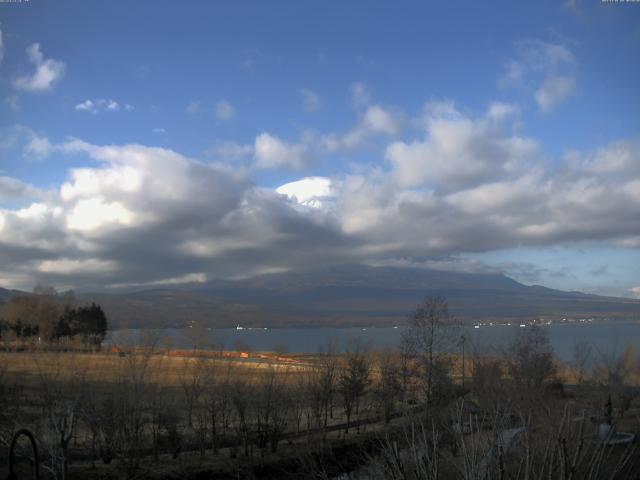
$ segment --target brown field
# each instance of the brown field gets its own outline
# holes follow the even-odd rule
[[[621,383],[604,383],[607,365],[599,365],[586,376],[574,366],[555,363],[553,375],[539,388],[525,387],[513,374],[510,357],[465,357],[464,380],[461,356],[452,355],[437,357],[447,368],[433,381],[437,391],[431,406],[425,403],[425,379],[415,358],[403,366],[401,352],[354,352],[337,355],[285,355],[266,352],[224,352],[134,348],[93,352],[83,350],[53,351],[42,349],[0,352],[1,397],[0,439],[6,446],[13,430],[25,426],[35,432],[42,446],[49,474],[67,469],[67,478],[196,478],[203,472],[211,472],[210,478],[279,478],[283,471],[296,472],[291,478],[308,478],[323,469],[335,472],[368,468],[389,453],[389,441],[400,442],[408,449],[428,447],[429,437],[408,442],[417,427],[424,433],[425,422],[436,422],[443,431],[439,448],[444,478],[461,478],[455,474],[462,459],[459,449],[472,447],[490,453],[496,440],[495,431],[529,424],[537,450],[531,461],[545,464],[543,442],[555,438],[557,428],[574,430],[574,419],[581,418],[585,438],[594,438],[598,424],[606,421],[606,399],[611,398],[610,413],[618,431],[640,434],[640,395],[637,389],[639,370],[633,368],[634,352],[623,354],[609,369],[622,372]],[[451,428],[465,418],[459,409],[461,398],[476,405],[470,431],[457,432]],[[362,387],[350,386],[359,367],[365,370]],[[461,435],[457,449],[449,451],[451,439]]]

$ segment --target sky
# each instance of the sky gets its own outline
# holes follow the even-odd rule
[[[565,1],[551,2],[456,2],[140,1],[30,1],[0,3],[0,287],[29,289],[39,283],[63,289],[98,290],[206,282],[331,265],[356,264],[503,273],[523,283],[640,299],[640,2]]]

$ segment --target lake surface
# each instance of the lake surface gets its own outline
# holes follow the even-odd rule
[[[399,346],[405,327],[358,328],[309,328],[235,329],[146,329],[116,330],[109,333],[105,343],[136,343],[145,344],[154,339],[160,347],[183,348],[192,348],[196,341],[202,348],[231,350],[282,351],[290,353],[313,353],[326,348],[333,343],[338,351],[343,351],[355,341],[375,349],[394,348]],[[543,326],[558,357],[564,360],[571,360],[575,345],[582,341],[590,343],[596,354],[598,350],[604,353],[621,352],[628,343],[634,343],[640,346],[640,323],[628,321],[610,321],[601,323],[561,323]],[[516,325],[495,325],[477,328],[466,326],[455,335],[465,334],[467,353],[475,350],[482,354],[505,348],[519,332],[527,328]]]

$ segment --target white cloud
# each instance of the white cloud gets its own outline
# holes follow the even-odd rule
[[[139,287],[168,286],[175,285],[182,285],[190,283],[207,283],[207,275],[204,273],[190,273],[182,276],[167,278],[149,282],[137,283],[121,283],[109,285],[109,287],[116,288]]]
[[[222,160],[235,160],[248,158],[253,156],[255,149],[253,144],[243,144],[233,141],[217,142],[215,145],[205,151],[205,155]]]
[[[391,142],[386,152],[389,164],[363,167],[336,177],[307,176],[274,189],[257,187],[247,175],[255,172],[243,162],[235,166],[203,163],[167,149],[137,145],[94,145],[77,139],[48,147],[60,155],[87,155],[91,166],[71,170],[63,185],[43,193],[15,179],[0,177],[0,196],[19,206],[0,209],[0,277],[20,281],[29,278],[51,283],[96,285],[141,284],[202,278],[251,276],[257,272],[335,263],[404,264],[447,269],[476,267],[451,261],[465,252],[484,252],[521,246],[536,247],[594,242],[636,249],[640,235],[640,145],[637,140],[621,140],[588,152],[573,151],[549,161],[536,140],[515,134],[519,114],[517,106],[493,102],[481,116],[463,114],[450,101],[425,105],[424,132],[410,130],[402,141]],[[304,168],[313,154],[318,154],[321,137],[304,137],[294,144],[266,132],[257,136],[253,145],[232,142],[216,146],[219,153],[227,149],[227,156],[253,156],[254,168]],[[393,131],[384,120],[367,126],[385,136]],[[372,104],[358,113],[361,124]]]
[[[547,42],[535,39],[522,40],[516,44],[516,48],[517,58],[509,64],[517,63],[527,73],[536,71],[545,73],[556,68],[569,67],[574,67],[577,63],[577,59],[571,50],[565,44]]]
[[[42,192],[38,189],[19,180],[14,178],[4,176],[0,176],[0,200],[13,200],[41,196]]]
[[[628,237],[620,239],[615,242],[615,245],[620,247],[627,248],[636,249],[640,249],[640,236],[630,236],[632,237]]]
[[[584,12],[581,5],[580,4],[580,0],[566,0],[563,5],[564,8],[579,17],[584,15]]]
[[[519,113],[520,109],[517,105],[500,102],[493,102],[489,107],[487,113],[487,117],[492,120],[499,122]]]
[[[311,259],[313,254],[291,251],[294,240],[321,253],[329,238],[338,236],[336,225],[330,226],[321,211],[312,219],[298,211],[293,203],[275,192],[255,187],[243,175],[226,168],[201,163],[169,150],[138,145],[102,146],[74,140],[55,147],[61,155],[82,153],[89,156],[96,166],[71,170],[69,179],[56,191],[50,192],[43,202],[15,210],[0,210],[0,277],[15,279],[36,278],[43,282],[68,285],[163,284],[203,280],[209,271],[218,276],[241,276],[282,268]],[[251,251],[262,257],[257,261]],[[65,271],[65,265],[74,271]]]
[[[87,260],[78,259],[60,258],[62,259],[40,261],[37,267],[37,271],[45,273],[53,273],[69,275],[74,275],[90,273],[91,274],[99,274],[108,272],[112,272],[118,269],[117,263],[112,261],[93,259],[85,259]]]
[[[501,85],[507,85],[518,84],[522,82],[524,78],[525,68],[522,64],[516,61],[509,61],[505,66],[505,71],[500,80]]]
[[[537,145],[535,141],[513,135],[506,136],[499,121],[512,114],[511,109],[506,106],[493,104],[484,118],[472,119],[461,114],[448,103],[440,105],[431,103],[427,107],[427,134],[425,140],[403,141],[394,142],[387,147],[386,156],[393,167],[393,174],[400,185],[404,187],[413,187],[426,184],[445,191],[459,188],[466,185],[482,183],[498,175],[518,170],[521,165],[537,154]]]
[[[26,50],[29,60],[35,67],[33,74],[19,77],[14,80],[14,85],[17,89],[30,92],[44,92],[48,91],[64,76],[66,69],[64,62],[58,61],[50,58],[45,59],[38,43],[33,43]]]
[[[319,142],[319,148],[323,150],[331,151],[349,150],[361,147],[367,140],[376,135],[393,136],[397,134],[401,131],[403,122],[403,116],[402,112],[390,108],[386,108],[376,104],[371,104],[360,115],[357,123],[351,130],[344,134],[326,134],[321,136]]]
[[[157,127],[152,129],[152,132],[156,134],[161,134],[159,135],[166,133],[166,129],[161,127]]]
[[[560,43],[553,43],[532,39],[521,41],[516,44],[516,58],[509,61],[505,64],[505,70],[500,79],[500,84],[504,87],[515,86],[531,94],[539,107],[544,112],[550,112],[553,108],[567,100],[575,89],[577,60],[575,56],[568,46]]]
[[[565,157],[565,161],[575,169],[580,169],[594,175],[618,175],[623,179],[631,178],[636,176],[640,176],[640,140],[632,141],[616,141],[605,147],[599,148],[587,155],[576,152],[569,152]]]
[[[368,107],[363,117],[362,122],[363,127],[369,132],[390,135],[396,134],[400,129],[400,120],[390,111],[385,109],[378,105],[373,105]]]
[[[93,113],[97,113],[97,110],[93,110],[95,106],[93,101],[88,99],[83,102],[80,103],[75,106],[75,110],[86,111],[92,112]]]
[[[101,112],[117,112],[122,108],[127,111],[135,110],[133,106],[129,104],[122,105],[116,101],[111,99],[100,99],[88,99],[74,106],[75,110],[87,112],[95,115]]]
[[[24,146],[23,151],[25,156],[33,158],[39,160],[45,158],[52,151],[54,147],[51,143],[47,137],[41,136],[36,135],[38,134],[33,133],[29,142]]]
[[[67,221],[66,225],[69,230],[77,230],[85,232],[94,232],[97,230],[101,230],[105,227],[111,229],[123,226],[132,225],[136,218],[135,214],[128,209],[120,202],[106,202],[98,198],[81,199],[71,208],[67,217]]]
[[[215,111],[216,118],[221,121],[226,121],[232,119],[236,114],[236,109],[232,104],[225,100],[221,100],[217,103]]]
[[[268,133],[264,132],[256,137],[254,149],[254,156],[257,168],[266,169],[274,169],[281,168],[298,170],[304,168],[309,164],[311,159],[307,151],[302,145],[289,143]]]
[[[320,109],[321,105],[321,97],[315,92],[307,88],[304,88],[299,91],[303,98],[303,108],[305,112],[310,113],[316,112]]]
[[[630,289],[630,290],[634,298],[636,298],[640,299],[640,287],[634,287]]]
[[[542,84],[534,94],[534,97],[541,110],[545,112],[549,112],[557,105],[563,102],[571,95],[575,88],[575,79],[570,76],[555,76],[551,75],[546,78]]]

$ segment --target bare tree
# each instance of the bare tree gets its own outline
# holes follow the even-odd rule
[[[206,375],[205,397],[209,416],[209,426],[211,430],[211,449],[214,454],[218,454],[218,446],[220,439],[225,436],[229,427],[232,405],[232,386],[231,382],[232,374],[232,366],[231,362],[227,362],[220,371],[214,366],[218,365],[214,362],[207,370]]]
[[[640,365],[640,357],[638,353],[636,345],[632,343],[627,343],[624,349],[620,350],[617,340],[610,349],[598,349],[598,358],[595,363],[594,370],[594,376],[596,380],[605,390],[607,395],[612,397],[617,405],[621,416],[630,408],[632,397],[632,392],[628,387],[635,374],[637,379],[638,366]]]
[[[189,357],[185,357],[181,373],[181,384],[187,416],[187,425],[193,432],[197,434],[197,426],[194,420],[194,412],[198,410],[199,403],[204,394],[205,388],[205,380],[206,370],[208,366],[205,359],[198,357],[193,358]]]
[[[251,429],[250,418],[252,406],[253,396],[252,386],[245,381],[238,380],[233,385],[231,398],[235,413],[235,418],[234,425],[239,443],[244,447],[244,456],[249,456],[249,450],[251,438]]]
[[[472,391],[483,409],[487,411],[496,413],[502,411],[507,396],[503,370],[504,362],[499,358],[489,356],[485,357],[478,356],[474,356],[472,375]]]
[[[538,390],[555,376],[556,370],[553,351],[547,333],[542,327],[532,326],[519,330],[509,349],[508,368],[512,379],[516,385],[529,391]]]
[[[315,420],[316,427],[324,432],[328,424],[329,418],[332,418],[334,397],[336,391],[337,375],[337,358],[334,352],[334,347],[331,345],[326,351],[322,351],[318,354],[318,358],[314,366],[308,370],[307,377],[307,383],[311,407],[311,413]]]
[[[356,344],[353,348],[347,351],[346,356],[346,365],[340,374],[338,382],[340,392],[342,396],[344,412],[346,417],[346,424],[345,433],[348,433],[353,414],[358,415],[361,400],[365,393],[370,383],[370,367],[367,352],[362,350],[360,346]]]
[[[63,479],[67,479],[69,462],[68,457],[69,445],[75,432],[80,412],[80,408],[86,394],[86,373],[76,355],[56,356],[47,356],[45,363],[39,354],[34,354],[39,373],[42,399],[43,416],[46,420],[45,427],[43,434],[44,443],[48,446],[50,462],[49,469],[51,473]]]
[[[402,348],[416,359],[422,381],[424,397],[427,407],[432,405],[434,398],[434,391],[436,375],[436,369],[442,368],[446,358],[442,354],[450,349],[458,337],[455,327],[455,323],[449,314],[447,301],[442,298],[438,297],[429,297],[419,304],[409,318],[409,327],[403,336]]]
[[[383,416],[385,425],[388,425],[392,417],[396,407],[396,403],[400,398],[402,390],[402,386],[400,373],[401,369],[399,359],[397,355],[390,351],[385,351],[380,355],[378,365],[379,375],[374,390],[376,399]]]
[[[143,456],[143,449],[145,438],[145,432],[149,419],[147,414],[149,401],[149,386],[154,382],[153,375],[159,371],[151,367],[155,345],[144,349],[126,349],[127,353],[119,358],[117,376],[113,390],[115,394],[115,405],[117,409],[119,422],[117,433],[119,439],[117,443],[118,449],[117,456],[119,461],[118,465],[123,471],[127,478],[133,478],[139,475]]]
[[[588,377],[589,365],[592,359],[592,349],[591,344],[583,340],[576,343],[573,349],[573,366],[576,372],[576,381],[579,385],[585,383]]]
[[[254,391],[254,405],[253,412],[255,419],[257,442],[261,452],[261,456],[264,457],[265,449],[269,443],[272,453],[276,451],[280,440],[286,428],[290,402],[287,384],[287,372],[278,372],[274,366],[269,366],[267,372],[262,374],[259,382]]]

